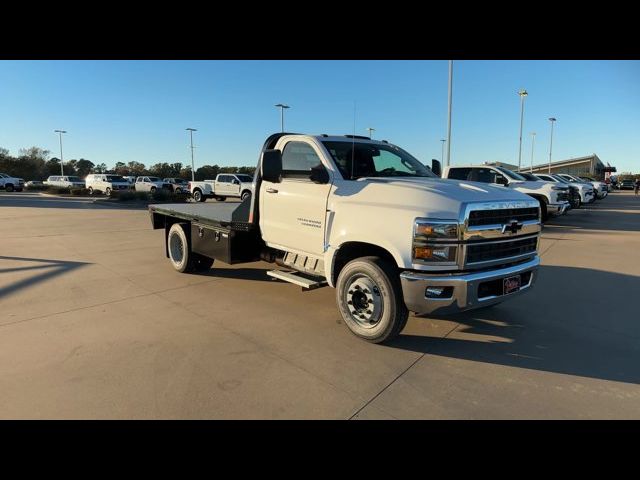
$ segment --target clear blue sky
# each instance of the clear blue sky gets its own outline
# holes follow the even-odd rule
[[[273,105],[282,101],[293,107],[285,112],[285,130],[306,133],[352,134],[354,103],[356,103],[356,134],[367,135],[365,127],[375,127],[374,137],[398,144],[424,162],[441,157],[441,139],[446,137],[448,61],[342,61],[0,61],[0,145],[16,156],[20,148],[39,146],[59,156],[58,138],[53,129],[64,129],[64,159],[83,158],[112,167],[118,161],[140,161],[148,166],[160,162],[191,164],[187,126],[199,129],[194,135],[196,167],[206,164],[231,165],[254,165],[266,135],[280,130],[279,110]],[[520,104],[517,90],[525,87],[530,94],[526,100],[522,158],[525,165],[530,163],[532,130],[537,132],[534,163],[548,162],[550,127],[547,117],[555,116],[553,159],[558,160],[595,153],[622,171],[640,172],[640,61],[455,61],[454,66],[452,141],[452,163],[495,161],[517,163]]]

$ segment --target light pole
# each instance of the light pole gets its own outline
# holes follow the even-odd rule
[[[369,127],[365,129],[369,131],[369,135],[370,139],[373,139],[372,135],[372,131],[374,131],[377,129]]]
[[[551,132],[550,143],[549,158],[549,162],[548,173],[551,174],[551,163],[552,155],[553,135],[554,123],[556,122],[556,118],[550,116],[549,120],[551,123]]]
[[[451,133],[451,128],[452,106],[452,89],[453,67],[453,60],[449,60],[449,73],[448,96],[448,118],[447,141],[447,160],[446,165],[449,166],[450,164],[450,155]]]
[[[198,130],[197,129],[191,128],[187,128],[186,130],[190,132],[191,148],[192,171],[192,181],[195,182],[195,175],[194,170],[195,172],[194,163],[194,155],[193,148],[194,150],[193,143],[193,132]]]
[[[533,169],[533,168],[534,148],[536,132],[531,132],[532,140],[531,158],[531,162],[530,173],[532,173]]]
[[[518,167],[518,171],[522,170],[521,169],[521,161],[522,139],[523,122],[524,110],[524,102],[525,98],[528,94],[526,90],[523,89],[518,92],[521,100],[521,118],[520,125],[519,144]]]
[[[279,108],[280,108],[281,112],[281,132],[285,133],[284,132],[284,109],[287,109],[291,107],[282,103],[274,105]]]
[[[442,139],[440,140],[442,143],[442,148],[441,161],[444,165],[444,150],[446,139]]]
[[[67,132],[63,130],[54,130],[54,132],[59,133],[60,143],[60,157],[61,171],[61,175],[64,176],[63,165],[63,158],[62,139],[62,134]]]

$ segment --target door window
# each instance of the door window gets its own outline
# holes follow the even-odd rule
[[[312,167],[322,166],[322,162],[311,145],[303,142],[292,141],[286,144],[282,154],[282,161],[283,177],[302,178],[309,178]]]

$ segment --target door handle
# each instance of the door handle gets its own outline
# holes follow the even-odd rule
[[[278,193],[278,190],[273,188],[267,188],[266,191],[268,193]]]

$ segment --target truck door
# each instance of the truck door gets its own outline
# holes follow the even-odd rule
[[[299,141],[288,141],[282,151],[282,159],[283,171],[281,183],[262,182],[260,198],[260,227],[264,241],[270,246],[286,250],[290,249],[318,256],[323,255],[325,248],[324,243],[327,199],[331,188],[331,182],[324,184],[317,184],[310,180],[311,168],[322,164],[320,156],[313,146],[308,143]]]
[[[216,195],[221,195],[223,196],[229,194],[228,181],[228,175],[217,175],[215,182],[214,191]]]

